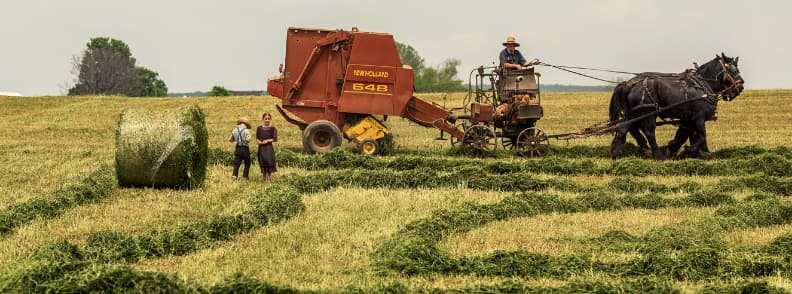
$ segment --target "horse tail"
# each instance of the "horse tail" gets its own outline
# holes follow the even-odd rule
[[[623,101],[626,94],[624,88],[626,87],[624,83],[620,83],[614,88],[610,103],[609,110],[609,121],[612,122],[618,121],[622,115],[624,105]]]

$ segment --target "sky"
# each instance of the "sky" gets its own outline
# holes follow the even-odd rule
[[[741,1],[626,0],[486,1],[349,0],[327,1],[292,0],[284,1],[245,0],[75,0],[71,1],[41,0],[0,0],[0,92],[14,92],[29,96],[62,95],[74,84],[73,57],[80,56],[90,38],[103,36],[122,40],[128,44],[139,65],[158,72],[171,92],[209,91],[216,84],[232,90],[264,90],[268,77],[277,74],[277,65],[284,62],[286,30],[290,27],[340,29],[390,33],[397,41],[413,46],[430,66],[438,66],[451,57],[461,60],[459,79],[467,81],[469,71],[478,66],[495,64],[507,34],[516,36],[521,52],[529,59],[537,58],[548,64],[586,67],[632,72],[680,72],[696,63],[703,64],[722,52],[729,56],[739,56],[741,72],[747,89],[792,88],[792,41],[790,37],[792,1],[773,0]],[[539,67],[542,84],[604,85],[606,83],[546,67]],[[626,79],[630,76],[607,73],[589,72],[604,79]]]

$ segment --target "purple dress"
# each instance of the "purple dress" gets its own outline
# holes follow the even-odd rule
[[[272,143],[265,144],[259,144],[258,149],[258,162],[262,173],[265,174],[273,173],[277,171],[275,154],[274,152],[274,148]],[[277,142],[277,131],[275,127],[271,126],[269,127],[259,126],[256,131],[256,136],[257,140],[273,139],[273,142]]]

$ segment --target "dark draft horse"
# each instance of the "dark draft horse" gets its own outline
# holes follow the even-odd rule
[[[621,123],[615,132],[610,151],[611,158],[615,159],[621,157],[621,147],[626,141],[626,136],[629,131],[642,149],[650,149],[653,156],[657,159],[665,159],[666,155],[657,145],[655,134],[656,118],[676,120],[679,126],[674,138],[667,144],[668,154],[673,155],[677,153],[682,145],[689,139],[692,145],[685,152],[687,157],[698,157],[701,151],[708,151],[706,137],[705,121],[714,119],[718,100],[732,101],[742,92],[744,81],[739,72],[738,63],[739,57],[731,58],[722,53],[707,63],[681,73],[658,73],[648,72],[639,74],[635,77],[616,86],[612,95],[609,112],[611,124]],[[623,123],[634,119],[632,123]]]

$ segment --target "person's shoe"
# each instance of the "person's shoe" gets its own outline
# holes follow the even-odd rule
[[[243,180],[248,181],[249,181],[249,178],[247,177],[243,177]]]
[[[237,176],[232,176],[231,180],[232,178],[232,181],[236,181],[237,180]]]

